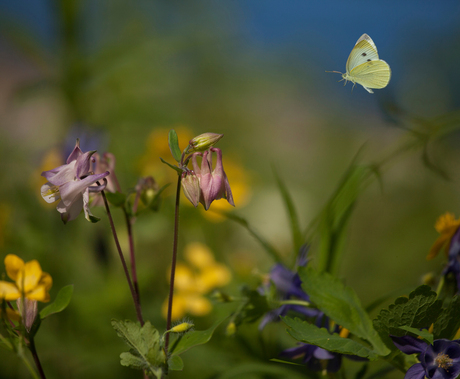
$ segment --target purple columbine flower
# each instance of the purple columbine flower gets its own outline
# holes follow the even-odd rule
[[[41,194],[45,201],[51,203],[60,199],[57,209],[61,216],[62,221],[66,223],[76,218],[83,208],[86,219],[93,222],[99,221],[92,215],[89,209],[89,192],[101,192],[106,186],[106,180],[103,185],[91,186],[97,181],[103,179],[109,175],[109,171],[99,174],[93,174],[89,171],[91,164],[91,157],[97,151],[91,151],[83,153],[79,146],[78,138],[74,149],[67,159],[66,164],[51,170],[42,172],[42,175],[49,181],[41,187]]]
[[[281,300],[297,299],[309,302],[309,296],[305,293],[301,287],[301,281],[297,272],[290,270],[283,265],[279,263],[274,265],[270,273],[269,278],[276,288]],[[321,313],[319,310],[306,307],[306,306],[291,304],[286,304],[267,313],[263,318],[259,326],[259,330],[262,330],[269,322],[275,322],[280,320],[280,316],[285,315],[290,311],[293,311],[309,317],[318,317]],[[300,250],[297,260],[297,267],[305,266],[308,261],[307,256],[308,246],[304,245]],[[258,289],[261,294],[265,294],[267,290],[267,287],[262,287]]]
[[[460,373],[460,340],[456,340],[450,341],[446,339],[440,339],[436,340],[430,345],[419,339],[411,336],[397,337],[391,336],[393,342],[399,350],[406,354],[420,354],[419,359],[420,363],[417,363],[410,367],[406,373],[405,379],[422,379],[426,377],[430,379],[455,379]]]
[[[460,291],[460,228],[458,228],[451,240],[449,249],[448,258],[448,262],[441,275],[446,275],[451,273],[455,276],[457,284],[457,291]]]
[[[208,210],[213,201],[223,198],[227,200],[230,205],[235,206],[229,182],[223,167],[221,150],[217,148],[211,148],[203,153],[194,153],[192,156],[192,163],[194,172],[199,179],[199,183],[201,191],[200,200],[206,210]],[[217,155],[216,165],[213,171],[212,167],[212,152]],[[197,156],[202,156],[201,169],[197,162]]]

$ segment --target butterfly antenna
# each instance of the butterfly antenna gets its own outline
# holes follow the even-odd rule
[[[326,71],[324,72],[332,73],[336,73],[343,74],[343,73],[336,71]]]

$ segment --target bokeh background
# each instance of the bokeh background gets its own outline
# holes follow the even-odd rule
[[[161,186],[171,182],[159,211],[141,215],[134,226],[141,295],[145,317],[162,331],[166,325],[160,311],[168,290],[167,274],[172,244],[174,173],[160,162],[159,156],[171,162],[166,135],[171,128],[177,129],[182,149],[190,138],[207,131],[226,135],[217,145],[224,151],[225,168],[235,193],[236,214],[243,217],[286,256],[293,254],[288,221],[273,173],[274,166],[292,195],[303,227],[313,220],[333,192],[346,169],[356,157],[364,163],[380,162],[414,134],[407,129],[422,130],[432,137],[428,145],[407,151],[386,167],[379,182],[369,186],[361,196],[351,221],[340,276],[357,291],[364,305],[389,292],[419,285],[423,274],[442,270],[442,257],[427,263],[425,257],[437,234],[433,227],[437,216],[447,211],[460,215],[459,137],[454,130],[460,126],[460,4],[455,0],[437,2],[416,0],[375,2],[351,1],[190,1],[122,0],[103,1],[1,0],[0,13],[0,255],[17,254],[25,260],[37,259],[54,280],[52,299],[63,285],[74,284],[75,292],[68,309],[44,321],[36,342],[48,378],[129,378],[142,376],[119,365],[119,354],[126,348],[110,326],[110,320],[136,317],[102,207],[92,211],[103,220],[93,226],[82,217],[64,226],[57,212],[40,198],[41,172],[62,164],[79,136],[83,150],[111,151],[117,158],[116,173],[124,191],[134,187],[140,176],[152,175]],[[285,334],[282,325],[272,325],[260,335],[255,324],[242,327],[233,338],[225,337],[225,327],[219,328],[209,344],[184,353],[185,371],[171,374],[171,378],[260,378],[283,377],[268,360],[296,342]],[[182,203],[179,260],[185,263],[184,248],[196,241],[208,246],[216,260],[227,267],[232,276],[224,291],[235,295],[245,282],[255,288],[274,262],[243,227],[222,218]],[[343,87],[339,76],[325,70],[344,71],[348,55],[361,34],[368,33],[378,47],[380,57],[389,63],[393,74],[388,87],[369,95],[360,85]],[[2,350],[0,378],[29,378],[29,374],[18,359]],[[215,304],[207,315],[193,318],[198,330],[208,328],[216,318],[231,312],[237,304]],[[123,248],[127,251],[127,240],[121,212],[114,211]],[[230,210],[221,199],[215,209]],[[435,128],[439,119],[445,120],[442,132]],[[402,373],[391,372],[386,377],[402,377]],[[422,160],[424,151],[432,167]],[[262,374],[256,372],[258,367],[270,372]],[[302,373],[302,368],[292,368],[296,374]]]

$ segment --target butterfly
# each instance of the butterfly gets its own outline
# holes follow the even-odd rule
[[[371,38],[367,34],[363,34],[357,41],[348,58],[346,65],[346,72],[342,73],[337,71],[330,71],[333,72],[342,74],[342,80],[345,80],[345,86],[349,80],[354,83],[353,87],[357,83],[363,86],[369,93],[373,93],[372,89],[380,89],[387,86],[391,77],[391,70],[389,64],[379,58],[376,46]]]

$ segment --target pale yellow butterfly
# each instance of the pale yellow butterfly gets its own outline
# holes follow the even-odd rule
[[[363,86],[369,93],[373,93],[372,89],[380,89],[386,87],[390,81],[391,73],[390,66],[384,61],[379,59],[379,58],[376,46],[371,38],[367,34],[363,34],[357,41],[348,58],[346,65],[346,72],[342,73],[337,71],[330,71],[333,72],[342,74],[342,80],[345,80],[345,86],[348,81],[354,82],[353,88],[356,83],[357,83]]]

